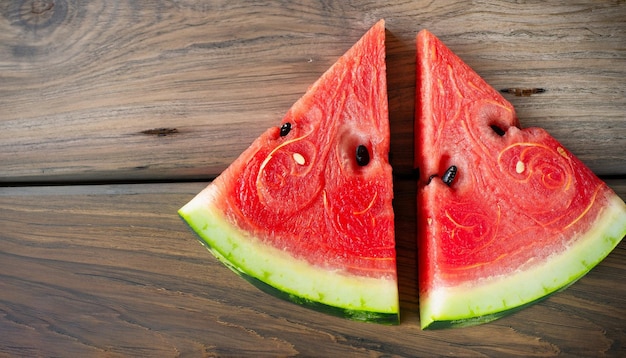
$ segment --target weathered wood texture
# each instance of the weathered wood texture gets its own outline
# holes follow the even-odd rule
[[[204,249],[176,214],[176,209],[203,188],[205,184],[151,184],[14,188],[0,188],[0,355],[31,356],[84,356],[92,354],[138,356],[243,356],[288,356],[298,354],[306,356],[552,356],[560,354],[586,356],[622,356],[626,354],[624,324],[626,317],[626,242],[622,242],[605,260],[570,288],[516,314],[482,326],[453,330],[421,331],[418,324],[415,252],[414,181],[396,182],[396,203],[402,324],[394,327],[350,321],[321,314],[278,299],[261,292],[231,272]],[[622,197],[626,197],[626,185],[622,182],[609,182]]]
[[[526,310],[490,324],[464,329],[431,332],[419,330],[417,311],[415,220],[415,184],[412,180],[415,36],[422,27],[432,31],[496,88],[541,87],[547,92],[527,97],[506,96],[515,106],[523,126],[543,126],[598,174],[623,178],[610,183],[626,198],[626,46],[626,1],[476,2],[442,1],[304,1],[133,1],[21,0],[0,2],[0,356],[214,356],[286,356],[300,354],[306,356],[473,356],[626,355],[626,246],[623,241],[609,257],[575,285]],[[402,322],[397,328],[353,322],[316,313],[266,295],[235,276],[203,249],[175,212],[204,187],[202,183],[111,185],[116,182],[204,179],[216,176],[265,129],[277,124],[291,104],[380,17],[387,19],[387,56],[393,163],[397,179],[395,197]],[[58,183],[64,186],[6,187],[10,184]],[[67,185],[99,182],[107,185]]]
[[[208,178],[220,172],[265,129],[276,124],[294,101],[379,18],[387,19],[389,82],[393,162],[397,173],[409,173],[412,165],[412,128],[414,89],[415,35],[421,28],[429,28],[495,87],[542,87],[548,92],[525,98],[507,95],[516,107],[523,126],[543,126],[599,174],[626,174],[626,122],[623,117],[626,106],[626,3],[622,1],[549,1],[518,2],[400,1],[370,2],[348,1],[301,2],[161,1],[128,1],[25,0],[0,2],[0,182],[88,181]]]

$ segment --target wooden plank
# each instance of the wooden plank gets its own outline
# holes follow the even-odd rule
[[[543,87],[547,92],[529,97],[507,96],[517,108],[523,125],[539,125],[549,130],[598,174],[626,174],[626,123],[622,118],[626,103],[626,32],[623,25],[626,9],[624,1],[600,1],[577,3],[553,1],[539,5],[512,2],[392,1],[359,4],[344,1],[287,3],[270,1],[249,3],[184,1],[174,2],[149,1],[133,2],[100,0],[85,4],[67,1],[6,1],[0,6],[0,182],[145,180],[207,178],[220,172],[265,129],[276,124],[293,102],[379,18],[387,19],[389,87],[393,161],[397,173],[409,173],[412,165],[412,123],[414,103],[414,38],[418,30],[428,27],[495,87]]]
[[[622,242],[609,256],[586,276],[566,290],[516,314],[482,326],[454,330],[424,331],[419,329],[417,306],[414,181],[396,182],[397,234],[402,323],[394,327],[354,322],[321,314],[266,295],[232,273],[209,254],[176,215],[176,210],[203,188],[204,183],[0,188],[0,351],[0,355],[23,356],[81,356],[96,354],[111,356],[173,356],[177,355],[230,356],[254,355],[353,356],[483,356],[624,355],[624,321],[626,314],[626,242]],[[609,182],[622,198],[626,197],[626,180]]]

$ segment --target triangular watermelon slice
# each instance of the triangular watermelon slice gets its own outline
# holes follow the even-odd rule
[[[538,128],[520,129],[513,107],[495,90],[430,32],[423,30],[417,35],[417,64],[416,163],[420,173],[418,184],[418,239],[420,314],[422,328],[474,325],[495,319],[541,299],[569,285],[584,275],[610,253],[626,233],[626,204],[578,159],[545,131]]]
[[[385,27],[382,19],[312,85],[287,113],[280,124],[266,131],[235,161],[201,193],[178,211],[181,216],[199,236],[213,254],[234,271],[262,289],[298,303],[356,320],[397,323],[399,311],[394,233],[392,170],[388,162],[390,135],[389,131],[385,55]]]

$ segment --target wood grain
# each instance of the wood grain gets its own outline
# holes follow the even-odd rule
[[[368,2],[349,1],[263,2],[133,1],[20,0],[0,3],[0,181],[5,183],[155,180],[181,180],[213,177],[219,173],[265,129],[276,124],[293,102],[379,18],[387,19],[389,91],[393,162],[397,174],[412,172],[412,123],[414,103],[414,35],[422,28],[430,29],[496,88],[543,87],[547,92],[529,97],[507,96],[516,107],[523,126],[544,126],[597,173],[604,175],[626,175],[626,123],[624,119],[626,79],[626,3],[622,1],[590,1],[512,2],[404,1]]]
[[[454,330],[424,331],[418,329],[414,209],[415,182],[398,181],[395,201],[402,324],[393,327],[348,321],[308,310],[265,294],[232,273],[209,254],[176,215],[176,210],[203,188],[205,183],[107,185],[0,188],[0,355],[17,356],[291,356],[538,356],[624,356],[626,305],[626,246],[624,241],[602,262],[586,276],[566,290],[516,314],[482,326]],[[626,197],[626,183],[622,180],[609,182],[622,198]]]
[[[390,1],[380,2],[342,1],[138,1],[17,0],[0,2],[0,356],[525,356],[624,356],[626,309],[626,245],[623,241],[603,262],[570,288],[514,315],[483,326],[445,331],[421,331],[418,317],[415,227],[415,185],[413,178],[413,118],[415,95],[415,35],[423,28],[429,28],[495,88],[540,87],[547,91],[527,97],[506,96],[515,106],[523,126],[543,126],[599,175],[617,177],[609,183],[626,199],[626,122],[623,117],[626,106],[626,2],[620,0],[527,2]],[[215,177],[264,130],[277,124],[287,110],[322,73],[380,18],[386,18],[392,162],[397,181],[394,188],[402,323],[395,327],[353,322],[314,312],[264,294],[236,276],[207,253],[175,213],[206,184],[181,182]],[[112,182],[167,181],[172,184],[116,184]]]

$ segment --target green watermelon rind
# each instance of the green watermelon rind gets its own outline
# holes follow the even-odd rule
[[[492,321],[520,310],[546,298],[553,294],[566,288],[584,276],[613,250],[626,235],[626,205],[616,194],[612,194],[608,204],[593,224],[589,225],[590,230],[580,236],[576,242],[564,252],[551,257],[544,262],[529,269],[501,277],[487,279],[482,283],[478,283],[440,288],[420,295],[420,321],[422,329],[434,329],[471,326]]]
[[[326,313],[354,320],[387,324],[399,324],[399,303],[396,280],[392,278],[377,278],[353,275],[335,270],[325,270],[298,259],[283,251],[263,243],[258,239],[239,229],[226,220],[221,212],[213,203],[218,189],[215,185],[210,185],[177,212],[198,236],[200,240],[215,257],[236,273],[263,291],[283,299]]]

